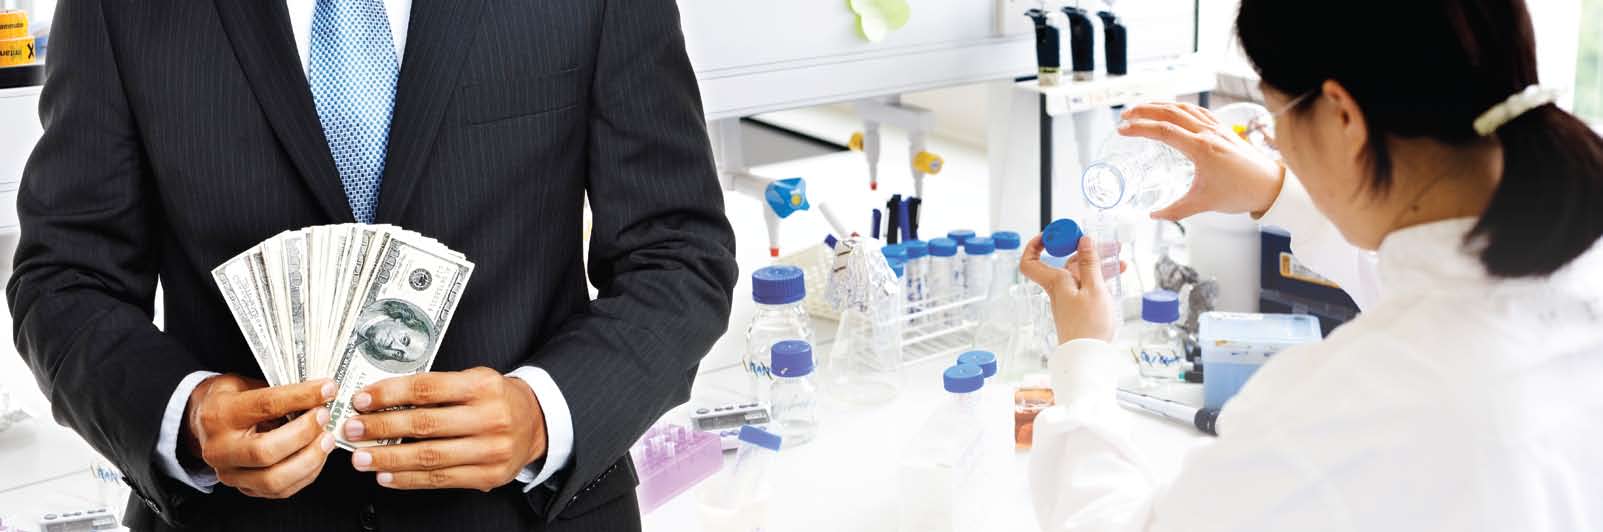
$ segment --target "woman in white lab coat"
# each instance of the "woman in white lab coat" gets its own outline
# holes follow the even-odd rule
[[[1385,531],[1603,531],[1603,324],[1603,139],[1552,102],[1538,83],[1532,28],[1523,0],[1362,0],[1330,6],[1275,0],[1243,0],[1236,25],[1243,48],[1260,73],[1284,166],[1250,149],[1202,108],[1176,104],[1143,106],[1127,111],[1121,133],[1161,139],[1194,159],[1198,175],[1188,196],[1153,216],[1173,220],[1203,211],[1248,212],[1290,230],[1297,256],[1351,292],[1363,313],[1321,342],[1285,350],[1269,361],[1224,409],[1218,422],[1219,437],[1186,455],[1177,477],[1154,477],[1121,428],[1131,413],[1115,407],[1113,375],[1130,358],[1109,344],[1113,330],[1089,238],[1066,270],[1042,265],[1038,237],[1024,253],[1023,272],[1049,291],[1062,345],[1049,363],[1059,404],[1036,420],[1031,482],[1038,521],[1046,531]]]

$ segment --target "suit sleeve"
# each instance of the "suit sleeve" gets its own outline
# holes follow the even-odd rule
[[[552,517],[574,501],[583,488],[604,476],[646,429],[670,408],[687,401],[699,361],[726,329],[737,271],[732,230],[726,219],[696,82],[684,48],[676,4],[671,0],[647,0],[635,2],[609,2],[604,6],[591,90],[588,195],[594,217],[587,272],[600,294],[528,362],[547,371],[566,398],[570,410],[574,441],[569,467],[559,478],[561,486],[547,511]]]
[[[159,260],[159,209],[134,119],[126,100],[100,1],[62,2],[55,18],[51,54],[40,109],[44,131],[25,168],[17,201],[21,233],[7,290],[17,348],[51,403],[55,419],[78,433],[120,469],[138,497],[164,519],[177,524],[181,504],[198,493],[163,474],[157,463],[157,439],[169,397],[187,375],[203,368],[185,348],[151,324]]]

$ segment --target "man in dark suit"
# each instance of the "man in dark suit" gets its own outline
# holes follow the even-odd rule
[[[22,234],[8,291],[18,347],[62,421],[120,467],[135,493],[125,522],[134,530],[627,530],[640,528],[628,448],[664,411],[687,399],[698,361],[724,330],[737,271],[696,87],[685,53],[674,0],[184,0],[131,2],[63,1],[53,25],[52,51],[41,107],[45,131],[27,166],[18,200]],[[345,428],[353,439],[408,438],[402,445],[330,455],[331,441],[318,426],[329,391],[322,381],[267,388],[208,271],[224,259],[284,229],[354,221],[396,224],[435,238],[477,263],[431,373],[376,383],[352,401],[363,414]],[[585,197],[594,211],[587,272],[600,297],[588,298],[581,246]],[[164,291],[165,327],[151,324],[158,278]]]

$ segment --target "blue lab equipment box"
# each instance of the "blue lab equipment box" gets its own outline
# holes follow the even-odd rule
[[[1204,406],[1208,408],[1221,408],[1227,400],[1236,394],[1252,374],[1275,353],[1288,347],[1319,341],[1322,337],[1318,319],[1308,315],[1207,312],[1200,315],[1198,339],[1201,345],[1204,374]]]
[[[1359,310],[1353,301],[1339,286],[1317,274],[1297,260],[1290,249],[1291,235],[1286,230],[1273,226],[1264,226],[1261,233],[1260,296],[1259,313],[1308,314],[1318,318],[1322,331],[1326,335],[1358,314]]]

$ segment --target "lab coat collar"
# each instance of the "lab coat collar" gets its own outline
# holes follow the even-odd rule
[[[1436,290],[1481,290],[1493,292],[1541,290],[1545,292],[1591,300],[1603,299],[1603,242],[1596,243],[1586,252],[1550,276],[1512,279],[1495,278],[1486,271],[1478,256],[1479,246],[1478,240],[1465,238],[1476,224],[1477,218],[1455,218],[1412,226],[1394,231],[1384,238],[1378,250],[1381,281],[1389,298],[1409,297]]]

